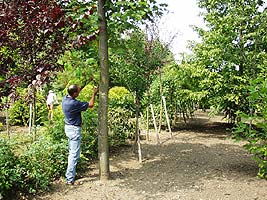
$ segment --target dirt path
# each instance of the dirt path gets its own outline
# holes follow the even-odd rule
[[[196,122],[187,127],[186,129],[182,128],[173,133],[173,139],[169,139],[169,133],[161,132],[161,144],[157,145],[153,136],[150,142],[142,141],[142,148],[144,160],[141,164],[138,161],[137,156],[133,154],[130,147],[121,149],[121,151],[110,158],[111,180],[105,183],[98,182],[98,170],[95,164],[91,166],[89,172],[80,180],[84,184],[76,186],[67,186],[62,182],[55,183],[49,193],[40,197],[36,197],[35,200],[108,200],[175,200],[263,200],[267,199],[267,181],[256,178],[257,166],[250,156],[242,147],[242,143],[237,143],[227,138],[227,136],[224,125],[207,119],[205,115],[200,115]]]

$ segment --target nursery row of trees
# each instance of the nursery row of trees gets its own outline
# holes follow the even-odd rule
[[[207,30],[195,27],[202,39],[202,42],[193,46],[194,55],[188,63],[192,66],[196,65],[205,69],[209,72],[201,82],[203,87],[201,91],[207,91],[206,99],[209,105],[214,107],[216,110],[224,112],[226,118],[235,125],[232,135],[236,140],[244,139],[249,142],[244,147],[254,155],[259,167],[259,171],[258,175],[265,179],[267,166],[266,159],[267,150],[266,146],[267,126],[267,76],[267,51],[266,23],[263,22],[267,19],[267,7],[266,2],[259,0],[239,0],[235,1],[229,0],[225,0],[221,1],[199,0],[199,5],[203,10],[202,14],[206,23]]]
[[[44,127],[37,132],[46,139],[37,139],[33,144],[30,138],[22,141],[28,148],[23,148],[20,141],[12,140],[3,142],[0,160],[1,173],[5,173],[0,179],[1,195],[8,195],[12,188],[25,192],[35,193],[39,190],[45,190],[50,181],[64,173],[66,162],[66,139],[64,135],[64,125],[63,116],[60,106],[55,109],[52,126],[46,119],[45,98],[48,90],[53,88],[61,98],[66,92],[66,88],[73,83],[79,83],[83,88],[79,98],[84,101],[89,99],[93,86],[100,84],[100,94],[96,109],[83,114],[83,131],[82,162],[97,155],[98,146],[104,146],[104,155],[108,158],[108,142],[110,146],[124,144],[127,138],[138,138],[140,121],[138,117],[147,115],[147,110],[152,105],[156,114],[157,125],[161,123],[163,104],[162,99],[164,95],[171,124],[174,127],[180,116],[186,122],[193,114],[195,110],[211,108],[214,112],[224,112],[226,119],[235,125],[232,134],[235,139],[247,139],[247,149],[254,154],[259,164],[259,176],[265,178],[267,169],[266,160],[267,148],[266,141],[267,127],[266,123],[267,117],[267,63],[266,50],[267,46],[265,22],[267,18],[266,5],[261,0],[199,0],[198,3],[203,11],[202,15],[206,23],[206,29],[194,27],[203,41],[199,43],[191,42],[192,55],[184,56],[180,62],[176,62],[168,47],[173,38],[165,44],[160,39],[155,21],[164,13],[165,5],[157,4],[155,0],[129,1],[98,1],[101,8],[105,8],[101,14],[96,1],[85,2],[73,1],[9,1],[1,6],[6,10],[0,21],[0,62],[1,66],[0,83],[0,92],[3,108],[9,108],[10,123],[28,124],[30,119],[28,104],[34,102],[36,114],[33,124]],[[104,159],[101,174],[108,178],[108,159]],[[44,153],[42,148],[50,145],[54,156]],[[51,164],[39,165],[40,157],[43,153],[42,162]],[[141,23],[146,24],[146,31],[139,28]],[[10,148],[10,154],[4,156],[5,148]],[[30,162],[26,162],[30,156],[35,158]],[[4,164],[9,161],[9,168]],[[13,160],[13,155],[19,159]],[[104,135],[108,131],[108,138]],[[19,151],[11,147],[18,147]],[[104,137],[104,143],[100,142]]]

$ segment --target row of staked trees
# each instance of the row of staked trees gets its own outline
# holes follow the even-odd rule
[[[203,41],[198,44],[192,44],[193,55],[188,63],[190,67],[198,66],[206,74],[205,78],[201,78],[200,91],[206,92],[205,104],[212,107],[219,112],[224,112],[226,119],[235,125],[232,135],[235,139],[247,141],[245,148],[254,155],[259,167],[259,171],[258,175],[263,178],[266,178],[267,160],[267,147],[266,143],[267,133],[267,83],[267,42],[266,31],[267,7],[266,2],[259,0],[239,0],[235,1],[229,0],[217,0],[213,1],[207,0],[199,0],[198,5],[202,10],[202,14],[207,28],[195,28]]]
[[[196,109],[200,108],[204,109],[211,108],[212,113],[216,113],[223,112],[225,118],[233,127],[231,136],[237,140],[243,140],[247,141],[245,147],[249,152],[253,154],[259,168],[259,177],[266,178],[267,162],[267,91],[267,42],[266,31],[267,7],[266,2],[259,0],[198,0],[198,5],[202,9],[200,14],[203,18],[205,23],[205,28],[193,27],[199,35],[201,42],[190,42],[189,47],[192,51],[192,55],[183,56],[182,62],[165,65],[162,70],[161,76],[157,76],[149,87],[150,101],[155,104],[161,101],[161,95],[165,96],[167,100],[167,104],[173,125],[175,125],[177,120],[177,116],[181,116],[185,122],[191,117]],[[158,113],[161,108],[157,107]],[[162,91],[158,90],[162,86]]]

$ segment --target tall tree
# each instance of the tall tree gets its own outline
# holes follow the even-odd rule
[[[122,33],[127,30],[132,29],[136,27],[137,23],[143,20],[152,18],[155,12],[159,15],[162,9],[155,5],[157,1],[153,0],[137,1],[138,0],[128,1],[112,1],[98,0],[99,40],[99,49],[100,69],[100,73],[99,114],[99,148],[100,170],[100,179],[104,180],[108,179],[109,175],[108,148],[107,110],[108,106],[109,73],[108,58],[108,32],[107,27],[114,32],[109,32],[111,36],[113,36],[111,41],[115,44],[122,38]]]

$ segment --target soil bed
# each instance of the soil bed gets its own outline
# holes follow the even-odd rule
[[[96,200],[145,200],[143,199],[151,200],[232,200],[260,200],[267,199],[266,195],[267,181],[256,177],[258,168],[256,164],[248,153],[243,148],[244,143],[236,143],[227,137],[226,127],[225,123],[221,122],[221,117],[217,118],[209,119],[206,113],[199,113],[198,118],[194,119],[185,127],[181,127],[173,132],[173,137],[171,140],[169,132],[161,131],[160,138],[161,143],[157,145],[155,134],[151,132],[151,141],[142,140],[142,146],[143,162],[139,164],[137,155],[132,153],[132,147],[123,147],[116,153],[112,153],[110,160],[111,180],[105,183],[99,182],[97,163],[91,165],[87,173],[78,181],[82,181],[83,185],[66,186],[63,180],[54,183],[51,187],[51,191],[44,195],[33,198],[36,200],[87,200],[91,199]]]

